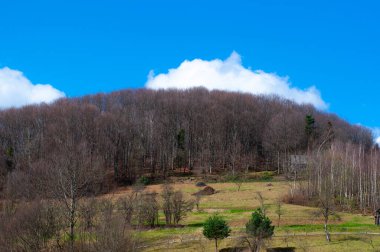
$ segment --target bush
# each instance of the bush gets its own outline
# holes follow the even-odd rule
[[[197,182],[196,185],[198,187],[203,187],[207,186],[206,183],[202,182]]]
[[[135,203],[134,208],[136,216],[136,220],[138,224],[140,227],[145,226],[149,226],[153,228],[158,222],[158,213],[159,207],[157,199],[157,193],[154,192],[150,193],[146,192],[148,193],[142,193],[137,196],[135,200]]]
[[[275,174],[273,171],[264,171],[260,172],[256,172],[252,174],[249,174],[247,179],[249,180],[258,181],[272,181]]]
[[[274,173],[270,171],[265,171],[260,174],[261,176],[261,178],[260,179],[264,181],[269,181],[273,179]]]
[[[96,226],[94,234],[96,240],[91,244],[92,248],[90,251],[99,252],[97,251],[131,252],[138,251],[138,241],[133,235],[132,231],[126,228],[124,223],[123,216],[115,214],[114,209],[115,205],[109,200],[106,200],[101,203],[100,223]]]
[[[47,201],[42,202],[42,201],[37,200],[29,203],[22,203],[13,214],[9,215],[4,214],[0,216],[0,251],[43,251],[47,249],[52,238],[57,238],[62,227],[59,210],[59,208]]]
[[[270,238],[273,235],[274,231],[274,226],[271,225],[271,220],[265,215],[261,209],[262,208],[259,208],[253,212],[251,218],[246,225],[246,233],[250,236],[260,239]]]
[[[299,190],[295,190],[293,194],[292,195],[290,191],[282,197],[282,201],[287,204],[305,205],[310,205],[310,203],[306,195]]]
[[[151,179],[147,177],[143,176],[142,176],[138,179],[138,183],[145,185],[145,186],[151,184]]]
[[[185,200],[182,191],[174,191],[173,187],[165,183],[162,188],[163,188],[161,196],[163,200],[162,209],[164,213],[165,217],[166,224],[169,225],[173,224],[177,225],[182,219],[186,217],[187,213],[193,210],[194,202],[190,200]]]
[[[233,175],[229,173],[230,174],[228,174],[224,176],[223,177],[221,180],[223,182],[234,182],[238,180],[241,180],[243,176],[241,175],[243,174],[237,174]]]
[[[265,214],[262,210],[263,209],[259,208],[253,212],[251,217],[247,224],[246,225],[246,232],[248,236],[247,240],[251,251],[260,251],[261,245],[262,247],[262,242],[266,239],[272,237],[272,236],[274,232],[274,226],[271,225],[271,221]],[[248,240],[250,239],[251,241]]]

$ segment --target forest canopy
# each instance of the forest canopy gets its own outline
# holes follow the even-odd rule
[[[141,177],[158,178],[166,178],[174,169],[183,168],[204,173],[237,172],[244,170],[285,170],[284,162],[290,154],[304,154],[309,150],[322,146],[326,140],[363,146],[364,150],[373,147],[373,137],[370,130],[364,127],[349,124],[335,115],[319,111],[310,105],[302,105],[274,96],[256,96],[249,94],[214,91],[209,91],[203,88],[195,88],[187,90],[149,90],[145,89],[125,90],[108,94],[99,94],[70,99],[61,99],[50,105],[42,104],[0,111],[0,185],[15,197],[35,197],[39,188],[44,187],[41,178],[48,176],[54,177],[58,176],[56,170],[66,166],[76,167],[83,182],[83,188],[92,193],[106,190],[110,180],[123,184],[131,184]]]

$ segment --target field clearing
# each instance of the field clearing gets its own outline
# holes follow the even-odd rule
[[[340,213],[340,219],[330,220],[330,230],[332,234],[332,242],[327,243],[323,232],[323,219],[315,216],[316,208],[287,204],[283,205],[284,213],[281,217],[280,227],[277,228],[276,201],[289,190],[290,184],[285,181],[272,181],[270,182],[248,182],[243,184],[239,192],[235,183],[213,183],[207,184],[217,190],[216,194],[202,197],[199,211],[194,209],[181,223],[185,227],[171,228],[164,227],[142,231],[138,234],[146,243],[143,251],[214,251],[214,243],[204,238],[202,234],[202,224],[212,213],[218,213],[227,220],[232,229],[231,238],[225,240],[220,243],[220,248],[227,247],[241,246],[239,237],[244,235],[245,225],[254,209],[259,207],[260,203],[256,196],[259,191],[265,200],[266,212],[276,227],[274,236],[268,243],[268,247],[296,247],[298,251],[380,251],[380,228],[374,225],[373,216],[360,214]],[[191,195],[202,188],[196,187],[194,181],[172,184],[176,190],[182,190],[187,198],[195,198]],[[123,188],[107,196],[115,200],[131,192],[131,188]],[[144,190],[161,193],[161,185],[150,185]],[[160,223],[164,224],[164,215],[160,213]],[[367,232],[373,234],[361,234]]]
[[[297,251],[323,252],[344,251],[354,252],[365,251],[379,251],[380,243],[379,237],[366,235],[332,235],[332,242],[327,243],[323,235],[313,236],[297,236],[285,238],[281,237],[275,237],[266,243],[268,247],[286,247],[287,245],[290,247],[295,247]],[[145,251],[155,252],[166,251],[190,251],[194,252],[199,251],[215,251],[214,244],[208,240],[196,238],[192,241],[184,242],[178,241],[175,243],[164,242],[157,244],[152,247],[146,248]],[[241,246],[235,239],[225,239],[220,244],[220,248]]]

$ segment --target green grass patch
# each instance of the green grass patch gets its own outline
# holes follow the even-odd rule
[[[141,231],[139,234],[139,237],[145,240],[154,241],[171,238],[172,236],[188,234],[194,233],[200,227],[189,226],[185,226],[187,227],[171,228],[165,228],[165,227],[148,230]]]
[[[187,225],[189,227],[195,227],[196,228],[203,227],[204,222],[200,222],[196,223],[192,223]]]
[[[328,228],[330,232],[372,232],[376,231],[379,232],[380,228],[374,225],[348,222],[347,223],[337,224],[330,224],[329,223]],[[279,232],[323,232],[324,228],[323,224],[307,224],[303,225],[288,225],[282,226],[275,229]]]

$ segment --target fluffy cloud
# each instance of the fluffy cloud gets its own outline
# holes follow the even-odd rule
[[[376,144],[380,145],[380,128],[373,128],[370,130],[372,130],[374,138],[375,138],[375,143],[378,143]]]
[[[376,142],[379,146],[380,144],[380,137],[377,137],[375,140],[375,144]]]
[[[203,86],[210,90],[217,89],[222,90],[244,92],[255,94],[276,95],[293,100],[300,104],[311,104],[320,109],[327,109],[328,105],[323,100],[319,91],[313,86],[303,90],[292,86],[287,77],[282,77],[272,73],[267,73],[261,70],[252,70],[243,66],[240,55],[234,52],[225,60],[216,59],[209,61],[199,59],[195,59],[191,61],[186,60],[180,64],[179,68],[169,69],[168,73],[162,74],[154,75],[153,71],[150,71],[146,85],[147,88],[158,89],[174,88],[183,89],[194,87]]]
[[[43,102],[49,103],[57,99],[65,96],[65,94],[48,84],[34,84],[28,79],[24,76],[22,72],[8,68],[9,67],[5,67],[0,70],[0,108],[19,107],[30,104],[37,104]]]

